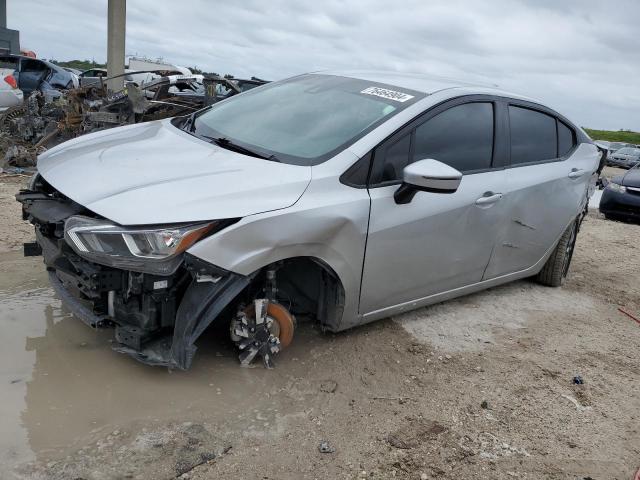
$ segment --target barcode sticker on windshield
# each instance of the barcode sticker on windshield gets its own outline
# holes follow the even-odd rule
[[[415,97],[405,93],[378,87],[368,87],[360,92],[360,93],[377,96],[391,100],[399,102],[405,102]]]

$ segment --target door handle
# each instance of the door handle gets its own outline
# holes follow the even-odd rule
[[[500,200],[503,196],[503,194],[501,193],[486,192],[485,195],[484,195],[476,200],[476,205],[489,205],[495,203]]]
[[[586,170],[578,169],[573,168],[570,172],[569,171],[568,177],[572,179],[575,179],[580,177],[586,173]]]

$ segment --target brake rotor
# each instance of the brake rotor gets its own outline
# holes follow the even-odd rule
[[[256,299],[253,303],[238,311],[235,318],[231,323],[231,338],[241,351],[239,358],[241,365],[248,366],[257,356],[261,357],[266,368],[273,368],[273,357],[290,344],[293,338],[295,327],[295,318],[288,310],[278,303],[271,302],[266,299]]]

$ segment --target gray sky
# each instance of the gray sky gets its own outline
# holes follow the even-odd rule
[[[544,101],[582,126],[611,129],[629,128],[640,132],[640,0],[450,0],[442,1],[404,0],[366,0],[303,2],[288,0],[234,0],[227,2],[208,0],[128,0],[126,51],[186,66],[195,65],[205,70],[244,76],[253,75],[273,80],[308,71],[333,68],[367,68],[426,73],[487,81]],[[8,27],[21,30],[21,46],[34,50],[41,58],[105,60],[106,56],[106,0],[8,0]]]

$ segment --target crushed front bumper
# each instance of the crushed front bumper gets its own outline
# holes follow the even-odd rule
[[[25,255],[42,254],[49,276],[50,283],[60,298],[76,317],[91,327],[115,326],[114,350],[125,353],[146,364],[182,369],[189,369],[196,350],[195,341],[226,307],[249,283],[251,278],[221,269],[187,253],[183,254],[181,266],[172,275],[162,276],[123,270],[91,262],[77,255],[64,239],[64,219],[85,210],[80,206],[56,192],[23,191],[15,197],[23,206],[23,217],[35,225],[36,242],[25,249]]]

